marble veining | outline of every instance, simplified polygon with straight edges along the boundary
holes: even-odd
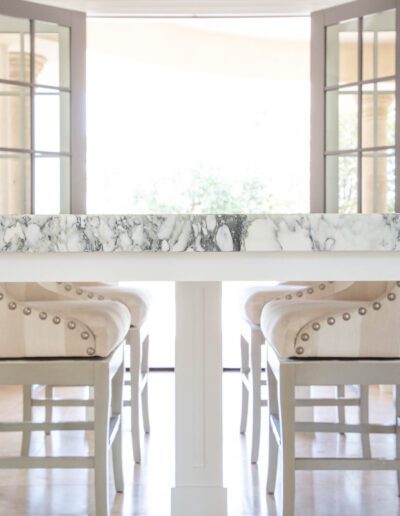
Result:
[[[34,215],[0,216],[0,252],[32,252],[36,253],[57,252],[232,252],[278,251],[400,251],[400,214],[347,215],[329,214],[259,215],[216,215]]]

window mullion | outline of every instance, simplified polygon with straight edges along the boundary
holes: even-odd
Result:
[[[362,146],[362,88],[363,66],[363,55],[362,46],[363,40],[362,36],[363,24],[363,20],[361,16],[358,19],[358,89],[358,137],[357,135],[358,142],[357,165],[358,187],[357,206],[358,212],[362,212],[362,154],[361,150]]]
[[[30,126],[31,152],[31,161],[30,166],[31,170],[30,186],[31,184],[30,195],[30,209],[31,213],[35,213],[35,160],[34,156],[35,144],[35,110],[34,93],[35,71],[35,40],[34,36],[35,24],[34,20],[30,20],[30,96],[31,100],[30,105]]]

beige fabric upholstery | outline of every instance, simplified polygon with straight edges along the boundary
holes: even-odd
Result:
[[[122,304],[111,301],[21,301],[10,294],[16,290],[15,284],[10,285],[2,283],[0,289],[0,358],[45,357],[70,357],[95,356],[106,357],[119,344],[125,339],[130,326],[130,313]]]
[[[135,327],[140,327],[144,322],[148,314],[149,304],[149,296],[145,291],[137,289],[104,284],[92,284],[91,286],[80,283],[39,283],[35,289],[35,297],[39,294],[39,289],[42,289],[41,295],[46,296],[50,292],[58,299],[85,300],[110,300],[117,301],[124,304],[130,312],[131,316],[131,324]]]
[[[350,288],[336,294],[332,298],[316,301],[273,301],[264,307],[261,318],[261,329],[266,339],[282,357],[331,357],[356,358],[363,357],[400,358],[400,282],[355,282]]]
[[[261,313],[265,305],[271,301],[284,298],[289,300],[298,298],[305,299],[318,299],[322,297],[330,296],[339,291],[349,287],[353,282],[286,282],[275,286],[267,287],[255,287],[249,288],[244,291],[242,304],[244,308],[244,317],[250,323],[256,325],[260,324]]]

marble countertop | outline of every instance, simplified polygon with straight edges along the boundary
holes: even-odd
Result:
[[[340,215],[336,214],[242,215],[130,215],[34,215],[0,216],[0,252],[52,253],[57,252],[237,252],[268,251],[400,251],[400,214]]]

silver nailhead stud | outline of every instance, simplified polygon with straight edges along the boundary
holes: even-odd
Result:
[[[54,316],[53,319],[53,323],[55,324],[59,324],[61,322],[61,318],[58,316]]]
[[[358,311],[360,315],[365,315],[367,311],[367,309],[363,307],[360,307]]]
[[[345,321],[346,321],[350,320],[351,316],[350,313],[346,313],[348,312],[342,314],[344,315],[342,316]]]
[[[324,290],[326,287],[324,283],[323,283],[319,285],[319,289],[322,290]]]
[[[334,325],[335,323],[336,322],[334,317],[328,317],[327,321],[328,325]]]
[[[64,287],[65,290],[67,291],[71,291],[72,287],[70,284],[66,284]]]
[[[320,323],[316,322],[315,321],[312,325],[313,330],[316,331],[320,330]]]
[[[92,347],[88,347],[87,350],[87,354],[90,355],[94,355],[95,351],[96,350]]]
[[[373,305],[373,309],[375,310],[379,310],[381,307],[381,303],[379,302],[374,302]]]
[[[32,312],[30,307],[26,307],[23,309],[23,313],[26,315],[30,315],[31,313]]]
[[[71,329],[72,330],[76,328],[76,323],[73,321],[69,321],[67,325],[69,329]]]
[[[389,301],[394,301],[396,299],[396,295],[395,294],[391,292],[391,293],[388,294],[387,297]]]
[[[88,298],[93,298],[94,296],[93,292],[90,292],[87,294]]]
[[[81,334],[81,338],[84,340],[88,340],[90,335],[89,332],[85,331],[84,330]]]
[[[0,299],[1,301],[4,297],[4,294],[2,293],[0,293]]]
[[[302,297],[303,296],[303,292],[301,291],[300,291],[296,293],[297,298],[298,297]]]
[[[313,294],[314,290],[314,289],[310,287],[310,288],[307,289],[307,291],[309,294]]]
[[[12,301],[13,302],[9,302],[8,304],[8,308],[11,310],[15,310],[17,305],[16,303]]]
[[[83,291],[81,288],[77,288],[76,291],[77,294],[80,295],[84,292]]]
[[[292,298],[292,297],[289,293],[287,296],[286,294],[286,299],[291,300]]]
[[[298,346],[298,348],[297,346],[295,350],[296,352],[296,353],[300,355],[304,353],[304,348],[300,346]]]
[[[400,286],[400,281],[397,281],[396,284],[399,288]]]
[[[101,296],[98,296],[98,300],[104,300],[104,296],[103,295],[99,295]]]
[[[45,312],[41,312],[39,313],[39,317],[42,321],[43,320],[47,319],[47,313]]]
[[[301,334],[301,340],[305,342],[309,340],[309,338],[310,338],[308,333],[305,333]]]

